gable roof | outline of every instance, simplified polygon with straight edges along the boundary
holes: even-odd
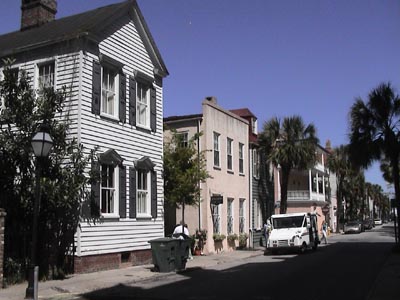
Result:
[[[28,30],[11,32],[0,36],[0,57],[4,57],[30,50],[82,38],[88,39],[98,43],[103,30],[114,21],[125,15],[129,15],[131,20],[135,20],[135,14],[138,20],[135,24],[147,50],[152,60],[160,75],[164,77],[169,74],[150,32],[137,4],[136,0],[127,0],[120,3],[110,5],[75,15],[58,19]]]

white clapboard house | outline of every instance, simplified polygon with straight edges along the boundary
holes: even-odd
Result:
[[[151,253],[149,240],[163,236],[163,181],[162,177],[163,125],[163,93],[162,82],[168,72],[136,1],[129,0],[68,17],[56,19],[57,0],[22,0],[21,6],[22,14],[20,30],[0,36],[0,58],[15,58],[14,68],[25,70],[32,80],[33,89],[43,84],[57,89],[68,86],[72,96],[68,104],[72,121],[71,133],[89,151],[98,147],[98,166],[107,179],[91,186],[101,210],[102,221],[95,224],[81,223],[76,234],[74,268],[76,272],[88,272],[103,269],[117,268],[123,265],[150,263]]]

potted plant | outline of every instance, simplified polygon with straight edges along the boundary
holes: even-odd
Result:
[[[207,234],[207,230],[205,229],[197,229],[195,234],[194,237],[196,241],[196,245],[194,250],[195,255],[199,255],[203,254],[204,245],[206,244]]]
[[[247,244],[248,234],[246,233],[241,233],[239,236],[239,248],[246,248]]]
[[[227,237],[228,244],[229,243],[235,243],[236,240],[238,240],[238,235],[234,233],[233,234],[229,234]]]
[[[227,237],[224,234],[216,233],[215,234],[214,232],[213,237],[214,242],[221,242]]]

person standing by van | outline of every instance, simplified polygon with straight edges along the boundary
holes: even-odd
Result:
[[[325,239],[325,244],[329,243],[327,241],[327,225],[325,221],[325,219],[322,224],[322,229],[321,227],[322,234],[321,243],[323,239],[324,241]]]
[[[264,231],[265,245],[267,249],[268,245],[269,235],[271,231],[271,227],[272,227],[269,219],[267,219],[267,220],[264,224]]]

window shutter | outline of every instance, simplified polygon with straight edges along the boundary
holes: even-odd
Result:
[[[97,180],[91,184],[91,189],[95,205],[98,210],[100,207],[100,179],[99,179]],[[96,174],[100,174],[100,163],[97,161],[92,161],[92,171]],[[98,213],[96,212],[91,211],[91,215],[95,215]]]
[[[158,208],[157,205],[157,173],[154,171],[152,171],[151,174],[151,214],[153,218],[157,218],[157,212]]]
[[[150,88],[150,122],[151,130],[152,132],[156,132],[156,122],[157,118],[156,111],[156,89],[154,88]]]
[[[126,75],[124,74],[120,74],[119,77],[119,118],[121,122],[125,123],[126,121]]]
[[[129,124],[135,126],[136,124],[136,83],[135,79],[131,76],[129,78]]]
[[[119,212],[120,218],[126,218],[126,169],[122,166],[120,166],[119,171]]]
[[[92,84],[92,113],[96,115],[100,115],[100,109],[101,89],[101,66],[99,62],[95,61],[93,61],[93,65]]]
[[[135,168],[131,167],[129,169],[129,218],[133,219],[136,218],[136,172]]]

